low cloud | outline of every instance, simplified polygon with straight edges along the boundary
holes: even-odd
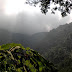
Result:
[[[13,32],[18,33],[29,34],[33,34],[39,32],[47,32],[54,28],[59,27],[57,26],[61,25],[71,22],[71,18],[72,19],[70,15],[64,18],[63,19],[59,13],[57,11],[55,15],[50,13],[49,11],[46,15],[45,15],[40,12],[36,12],[32,14],[31,12],[31,14],[25,11],[21,12],[16,15],[9,16],[4,14],[3,11],[3,5],[4,4],[0,5],[0,12],[1,10],[0,15],[0,28],[6,29]]]

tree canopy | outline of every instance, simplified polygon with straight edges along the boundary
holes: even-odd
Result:
[[[11,43],[12,44],[7,44],[0,46],[0,72],[57,72],[59,71],[55,68],[57,67],[54,67],[54,65],[48,61],[43,58],[39,53],[29,48],[30,47],[24,48],[21,44],[17,44]]]
[[[49,9],[51,9],[51,13],[55,14],[55,11],[58,10],[61,12],[62,17],[64,17],[68,15],[69,14],[70,14],[72,7],[72,0],[26,0],[26,3],[31,5],[36,6],[39,2],[40,4],[40,6],[39,6],[42,13],[45,14],[47,13]],[[52,10],[51,8],[52,4],[56,5],[55,6],[55,8],[54,6]]]

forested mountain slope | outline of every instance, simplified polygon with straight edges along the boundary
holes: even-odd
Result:
[[[40,44],[39,43],[36,49],[37,51],[41,53],[44,57],[52,62],[58,67],[59,71],[60,72],[72,72],[72,23],[64,25],[62,25],[55,29],[51,30],[48,34],[44,40],[43,38],[43,42],[42,40]]]
[[[43,52],[45,51],[45,52],[51,48],[59,45],[60,47],[60,45],[64,45],[67,39],[67,38],[71,37],[72,31],[72,23],[70,24],[60,25],[58,28],[54,29],[49,32],[48,33],[44,39],[38,44],[36,48],[40,49],[41,47],[41,50],[44,49]]]

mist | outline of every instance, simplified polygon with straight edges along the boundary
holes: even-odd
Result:
[[[4,4],[5,0],[4,0],[1,2],[1,0],[0,1],[1,4],[2,3],[0,6],[0,28],[3,29],[7,29],[8,30],[16,33],[29,34],[31,35],[32,34],[40,32],[48,32],[53,29],[58,27],[60,25],[67,24],[65,23],[70,23],[72,18],[71,17],[69,14],[67,17],[63,18],[61,17],[60,12],[57,11],[56,14],[52,14],[49,12],[45,15],[40,12],[40,10],[36,12],[35,11],[31,13],[32,12],[24,11],[24,10],[20,12],[16,13],[18,14],[13,14],[9,15],[5,14],[4,9]]]

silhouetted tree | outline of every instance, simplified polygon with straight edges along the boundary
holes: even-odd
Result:
[[[61,12],[62,17],[64,17],[68,15],[68,13],[69,15],[72,8],[72,0],[26,0],[26,3],[31,5],[36,6],[39,2],[40,4],[40,8],[42,13],[46,14],[52,5],[53,4],[56,6],[52,9],[51,10],[52,13],[55,14],[55,11],[58,10]]]

